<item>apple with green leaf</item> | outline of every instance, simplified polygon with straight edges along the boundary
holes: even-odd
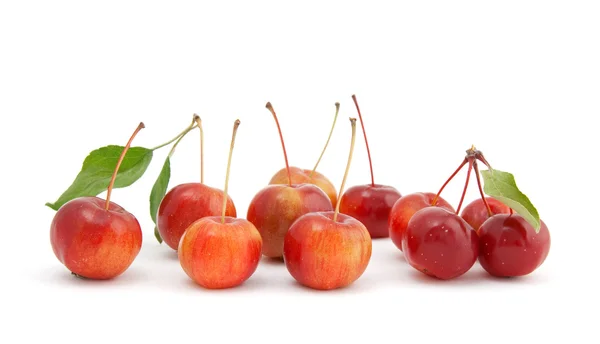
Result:
[[[128,269],[140,251],[142,243],[142,232],[136,217],[117,204],[110,200],[112,191],[120,167],[134,138],[145,125],[141,122],[123,149],[122,149],[107,190],[106,200],[93,196],[79,197],[68,201],[58,209],[51,224],[50,234],[51,244],[56,257],[75,275],[84,278],[101,280],[114,278],[120,275]]]
[[[160,237],[172,249],[177,250],[182,236],[187,228],[195,221],[204,217],[211,216],[216,216],[221,214],[224,205],[227,216],[235,217],[237,213],[232,199],[228,198],[225,204],[219,201],[223,198],[223,191],[217,188],[210,187],[204,183],[203,137],[202,123],[199,116],[194,116],[194,120],[200,130],[200,182],[186,183],[178,185],[172,188],[162,199],[156,215],[156,226]],[[175,148],[176,144],[172,147]]]
[[[518,188],[513,175],[509,173],[493,169],[481,152],[472,146],[459,167],[447,180],[438,193],[438,197],[444,188],[464,166],[468,165],[465,185],[456,212],[452,212],[438,207],[426,207],[416,212],[409,221],[402,243],[405,257],[411,266],[428,275],[443,279],[455,278],[467,272],[478,258],[483,268],[492,275],[502,277],[522,276],[531,273],[541,265],[547,257],[550,247],[550,237],[547,227],[539,217],[538,211]],[[481,199],[489,217],[478,229],[473,227],[462,218],[458,216],[466,194],[472,170],[474,170]],[[508,207],[509,214],[495,214],[483,192]],[[486,165],[489,170],[481,171],[484,181],[483,189],[478,166],[478,160]]]

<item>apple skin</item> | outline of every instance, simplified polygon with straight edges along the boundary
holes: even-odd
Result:
[[[340,200],[340,212],[356,219],[363,223],[369,232],[372,238],[381,238],[389,236],[388,223],[390,211],[397,200],[401,198],[401,194],[394,187],[376,184],[375,185],[370,184],[366,185],[360,185],[349,188],[342,196]]]
[[[136,217],[114,202],[109,202],[109,210],[105,209],[105,200],[97,197],[82,197],[70,201],[63,205],[56,213],[51,224],[50,237],[53,250],[57,258],[72,272],[81,277],[101,280],[114,278],[127,270],[139,253],[142,243],[142,232]]]
[[[191,224],[183,235],[178,248],[178,256],[183,269],[189,277],[202,287],[210,289],[222,289],[238,286],[248,279],[256,270],[261,257],[262,239],[257,229],[248,220],[229,217],[225,217],[225,224],[220,216],[212,216],[200,219]]]
[[[479,198],[468,204],[462,211],[460,216],[477,231],[481,226],[489,217],[486,207],[481,198]],[[493,214],[510,214],[510,207],[509,207],[496,199],[490,197],[486,197],[486,200]]]
[[[349,216],[342,214],[338,214],[337,223],[333,221],[334,212],[319,212],[302,215],[291,227],[285,236],[284,253],[284,261],[289,272],[300,284],[317,290],[328,290],[346,287],[358,279],[365,271],[371,258],[372,248],[372,240],[366,227],[359,221]]]
[[[479,253],[479,238],[471,226],[459,216],[441,207],[431,206],[417,211],[410,219],[403,243],[403,250],[405,258],[410,265],[424,274],[443,280],[449,280],[460,276],[469,271],[477,260]]]
[[[257,228],[263,240],[263,255],[272,258],[281,258],[283,254],[284,238],[291,225],[301,216],[308,213],[322,211],[333,211],[332,203],[323,190],[313,184],[281,185],[276,184],[265,187],[256,194],[250,203],[247,214],[247,219]]]
[[[403,250],[402,245],[408,224],[413,215],[420,210],[427,207],[431,207],[432,202],[437,194],[426,192],[425,193],[419,192],[406,195],[399,199],[392,208],[389,218],[389,230],[390,236],[393,242],[401,251]],[[446,201],[439,196],[436,205],[451,212],[455,212],[454,208]]]
[[[164,242],[173,249],[177,250],[181,238],[187,228],[195,221],[204,217],[211,216],[219,216],[222,214],[223,200],[223,191],[219,189],[210,187],[201,183],[187,183],[176,186],[169,191],[162,200],[158,210],[157,219],[157,228]],[[228,196],[226,211],[226,216],[236,217],[237,215],[235,206],[232,199]]]
[[[299,167],[290,167],[290,173],[292,181],[292,184],[312,184],[317,186],[323,190],[327,195],[329,197],[333,207],[335,208],[337,203],[337,190],[331,181],[322,174],[316,171],[313,174],[312,170],[297,168]],[[269,182],[269,184],[282,184],[289,185],[289,180],[286,167],[276,173]]]
[[[514,277],[528,275],[542,265],[549,253],[551,242],[550,234],[547,225],[542,221],[540,230],[537,234],[534,228],[519,214],[496,214],[485,221],[479,229],[479,261],[482,267],[493,276],[502,277]]]

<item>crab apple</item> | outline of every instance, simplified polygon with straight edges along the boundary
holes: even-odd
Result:
[[[523,276],[531,273],[542,265],[548,255],[551,244],[551,238],[546,224],[541,220],[540,231],[536,233],[535,229],[519,214],[498,214],[491,217],[482,224],[479,230],[479,261],[482,267],[493,276],[508,277]]]
[[[440,207],[428,207],[417,211],[409,221],[403,244],[404,256],[412,267],[428,275],[444,280],[455,278],[467,272],[477,260],[479,248],[478,236],[471,226],[459,216]]]

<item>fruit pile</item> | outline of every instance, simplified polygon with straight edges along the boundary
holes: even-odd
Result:
[[[56,257],[76,276],[89,279],[111,279],[125,272],[142,249],[142,230],[135,216],[110,200],[112,189],[130,186],[145,173],[155,150],[171,145],[171,149],[150,194],[150,215],[156,226],[154,232],[156,239],[177,252],[182,269],[195,282],[205,288],[215,289],[237,287],[253,275],[262,257],[282,258],[291,276],[304,286],[324,290],[344,287],[356,281],[366,270],[372,254],[372,238],[390,237],[412,267],[425,274],[443,280],[460,277],[478,261],[489,274],[500,277],[524,276],[536,270],[546,259],[551,244],[548,229],[527,197],[518,189],[512,174],[492,168],[481,151],[471,146],[462,162],[437,193],[415,193],[403,196],[393,187],[375,183],[368,141],[358,102],[353,95],[368,154],[371,176],[370,183],[344,189],[351,164],[356,138],[356,118],[350,118],[352,133],[347,165],[339,191],[317,168],[330,141],[337,119],[340,105],[336,102],[336,112],[330,133],[320,157],[312,170],[289,166],[283,136],[275,110],[269,102],[266,106],[276,122],[286,166],[272,177],[270,183],[252,198],[245,219],[239,218],[233,201],[228,195],[228,184],[235,139],[241,121],[235,120],[223,190],[204,185],[203,140],[202,120],[198,116],[175,138],[154,148],[131,147],[132,141],[145,124],[140,123],[125,146],[111,145],[92,151],[84,161],[82,169],[70,187],[54,202],[45,205],[57,211],[51,224],[51,244]],[[181,184],[168,190],[172,155],[183,138],[194,129],[200,129],[200,182]],[[440,196],[442,191],[466,165],[467,177],[457,210]],[[481,198],[469,204],[461,211],[472,172],[474,172]],[[106,200],[96,197],[106,190]],[[478,162],[486,166],[487,170],[479,170]]]

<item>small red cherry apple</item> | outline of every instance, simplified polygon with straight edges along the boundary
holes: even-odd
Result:
[[[381,238],[389,236],[388,223],[391,210],[395,203],[401,196],[398,190],[391,186],[376,184],[374,178],[371,156],[366,134],[362,117],[355,95],[352,95],[358,114],[360,120],[369,160],[371,176],[371,184],[353,186],[346,191],[340,198],[340,212],[349,215],[363,223],[369,231],[372,238]]]
[[[52,247],[56,256],[73,274],[84,278],[101,280],[114,278],[120,275],[129,268],[141,249],[142,241],[142,232],[136,217],[117,204],[110,201],[111,194],[119,168],[134,138],[145,125],[141,122],[124,148],[117,163],[107,190],[106,200],[96,197],[82,197],[71,200],[62,206],[54,216],[51,226],[50,235]]]
[[[389,220],[389,229],[392,240],[399,249],[403,251],[403,242],[408,224],[413,215],[418,211],[424,208],[432,206],[438,206],[451,212],[459,213],[465,196],[472,169],[476,171],[479,188],[480,192],[483,197],[476,159],[480,159],[487,164],[487,162],[481,153],[472,146],[471,149],[467,150],[467,155],[455,171],[445,182],[440,189],[437,194],[427,193],[417,193],[405,196],[398,200],[392,209]],[[468,163],[468,169],[467,178],[460,202],[456,212],[452,206],[440,196],[442,192],[449,183],[462,169]]]
[[[411,266],[428,275],[444,280],[455,278],[467,272],[474,264],[477,259],[479,246],[477,234],[467,222],[454,213],[439,207],[427,207],[416,212],[409,221],[403,244],[403,250],[405,257]]]
[[[226,216],[226,208],[229,174],[236,133],[241,121],[235,120],[227,168],[225,187],[222,198],[223,203],[221,216],[211,216],[202,218],[194,222],[186,229],[179,243],[178,254],[181,266],[188,276],[198,284],[205,288],[212,289],[219,289],[235,287],[243,283],[255,272],[261,256],[262,240],[258,230],[247,220]]]
[[[327,140],[319,158],[312,170],[290,166],[289,169],[285,167],[278,171],[270,180],[269,184],[287,184],[291,178],[292,184],[313,184],[319,187],[327,194],[331,201],[333,207],[335,207],[337,203],[337,190],[331,181],[325,176],[317,171],[318,166],[327,148],[333,133],[337,119],[340,105],[339,103],[335,103],[336,109],[334,120]]]
[[[468,204],[463,210],[460,216],[477,231],[486,220],[495,214],[510,214],[512,209],[496,199],[491,197],[485,197],[485,204],[483,199],[479,198]]]
[[[208,216],[216,216],[221,214],[223,205],[221,201],[223,197],[223,191],[204,184],[203,141],[203,135],[202,124],[199,116],[195,115],[194,118],[200,130],[200,156],[201,172],[200,183],[187,183],[178,185],[172,188],[164,197],[160,204],[157,214],[157,228],[161,237],[168,246],[177,251],[181,237],[190,224],[199,219]],[[227,202],[225,205],[226,216],[236,217],[237,215],[235,206],[231,198],[227,198]]]
[[[389,220],[389,229],[390,237],[395,245],[402,251],[402,243],[409,221],[416,212],[426,207],[437,206],[445,209],[454,212],[453,207],[446,201],[439,196],[434,206],[433,203],[436,197],[436,194],[427,192],[425,193],[414,193],[406,195],[397,200],[390,213]]]
[[[497,214],[486,220],[479,229],[479,260],[482,267],[493,276],[504,277],[510,277],[523,276],[531,273],[539,267],[545,260],[549,252],[551,244],[551,238],[546,224],[541,220],[540,231],[536,233],[535,229],[519,214]]]
[[[251,200],[246,217],[259,231],[263,240],[263,254],[268,257],[275,258],[281,258],[283,254],[284,238],[291,225],[301,216],[310,212],[327,211],[333,210],[330,199],[321,188],[311,184],[293,184],[290,176],[287,185],[269,185],[258,192]],[[272,114],[278,129],[284,155],[286,166],[289,170],[287,155],[280,126],[275,112],[270,102],[265,105]]]
[[[285,237],[284,250],[284,261],[290,274],[302,285],[319,290],[327,290],[345,287],[357,280],[365,271],[369,263],[372,251],[372,245],[371,238],[367,229],[361,222],[347,215],[339,213],[339,202],[334,213],[330,211],[305,214],[296,220],[290,228]],[[340,190],[340,196],[344,187],[351,161],[355,140],[356,120],[351,118],[352,128],[352,141],[346,170]]]

